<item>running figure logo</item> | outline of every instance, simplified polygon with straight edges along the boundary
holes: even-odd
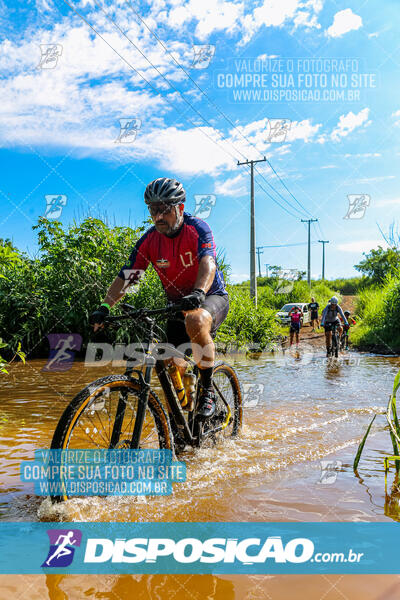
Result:
[[[49,537],[50,545],[49,551],[46,559],[40,567],[67,567],[72,563],[74,555],[75,547],[80,547],[82,536],[82,532],[77,529],[52,529],[46,531]]]
[[[196,205],[193,215],[201,219],[206,219],[210,214],[212,209],[216,203],[216,196],[213,194],[195,194],[194,196]]]
[[[370,195],[366,194],[348,194],[347,197],[349,202],[348,213],[342,218],[347,219],[360,219],[364,217],[367,208],[370,204]]]
[[[267,128],[267,141],[270,143],[284,142],[291,125],[291,120],[286,118],[281,119],[268,119]]]
[[[44,371],[65,371],[71,368],[75,356],[75,352],[80,350],[82,342],[82,336],[78,334],[70,334],[49,334],[45,337],[49,338],[50,350],[49,359],[47,363],[43,368]]]
[[[39,65],[36,67],[39,69],[52,69],[57,66],[58,60],[62,53],[63,47],[59,44],[40,44],[41,57]]]
[[[263,398],[264,384],[244,383],[243,386],[244,395],[243,399],[243,403],[245,407],[253,407],[258,405],[258,403],[261,403]]]
[[[320,484],[329,485],[335,483],[338,473],[341,469],[342,465],[342,462],[338,460],[329,460],[327,461],[320,461],[321,471],[320,478],[317,483]]]
[[[115,143],[131,143],[135,141],[137,133],[141,126],[141,120],[137,118],[119,118],[120,126],[120,132],[117,139],[116,138]]]
[[[207,45],[193,45],[193,49],[194,55],[192,64],[190,68],[200,69],[204,69],[208,67],[215,53],[215,46],[209,44]]]
[[[58,219],[61,215],[63,208],[67,202],[67,196],[65,195],[51,194],[53,195],[45,195],[46,205],[46,209],[44,217],[48,219]]]

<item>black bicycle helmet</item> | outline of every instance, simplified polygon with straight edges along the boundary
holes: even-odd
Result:
[[[144,199],[147,205],[158,203],[161,203],[173,205],[184,203],[186,198],[185,191],[181,183],[174,179],[164,178],[158,178],[147,185],[144,195]]]

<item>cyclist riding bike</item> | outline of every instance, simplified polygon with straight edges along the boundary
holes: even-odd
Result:
[[[212,385],[212,377],[215,359],[215,348],[213,340],[218,328],[225,319],[229,309],[229,302],[222,273],[217,267],[215,242],[209,225],[184,211],[185,191],[181,183],[174,179],[158,178],[147,185],[143,198],[149,209],[154,225],[145,232],[135,245],[127,261],[111,285],[102,304],[91,314],[90,321],[96,331],[103,323],[110,310],[125,294],[129,286],[138,283],[150,262],[158,274],[169,302],[179,303],[182,307],[182,312],[168,320],[166,330],[167,341],[175,347],[191,343],[194,360],[199,368],[201,389],[197,415],[200,420],[208,419],[214,415],[216,398]],[[175,363],[181,374],[185,372],[187,364],[184,360],[174,358]]]
[[[341,317],[345,325],[349,325],[347,319],[342,309],[338,303],[338,298],[334,295],[329,301],[326,307],[323,309],[321,321],[321,325],[325,330],[325,338],[326,344],[327,356],[329,356],[332,338],[332,328],[334,324],[336,324],[340,339],[343,329],[341,325],[340,318]]]
[[[348,350],[349,330],[351,325],[355,325],[356,322],[354,318],[351,317],[351,315],[350,311],[346,310],[345,309],[344,314],[348,322],[348,324],[344,326],[344,334],[345,338],[344,343],[344,350]]]

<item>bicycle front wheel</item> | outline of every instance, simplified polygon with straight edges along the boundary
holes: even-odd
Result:
[[[90,384],[79,393],[66,408],[56,428],[50,449],[121,449],[130,448],[131,441],[137,414],[140,386],[138,382],[126,376],[112,375],[97,380]],[[139,442],[139,449],[173,449],[173,440],[168,418],[160,401],[154,392],[150,389],[147,407]],[[53,500],[66,500],[66,496],[54,496]]]
[[[221,363],[215,366],[213,373],[213,385],[217,397],[215,414],[212,418],[214,422],[219,420],[219,425],[223,427],[222,431],[223,437],[235,437],[239,433],[242,423],[243,416],[242,397],[240,385],[236,372],[229,364]]]

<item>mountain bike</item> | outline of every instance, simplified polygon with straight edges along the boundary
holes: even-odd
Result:
[[[341,351],[345,351],[348,350],[348,343],[349,345],[348,339],[349,341],[349,336],[348,329],[347,329],[344,327],[342,334],[340,338],[340,349]]]
[[[235,370],[228,364],[216,363],[213,373],[213,387],[216,394],[216,411],[210,419],[201,422],[195,415],[200,394],[199,369],[187,352],[181,352],[172,346],[162,344],[155,334],[157,318],[170,316],[182,311],[178,304],[159,309],[137,309],[127,304],[121,304],[125,314],[105,317],[105,326],[119,327],[127,319],[143,331],[142,351],[136,358],[136,362],[142,363],[138,369],[128,359],[124,375],[111,375],[100,378],[86,386],[68,405],[60,419],[53,436],[51,449],[171,449],[177,455],[187,447],[199,447],[207,442],[216,443],[219,438],[230,438],[238,435],[242,422],[242,397],[240,384]],[[185,389],[178,369],[172,364],[167,365],[163,356],[168,350],[168,357],[184,359],[188,364],[187,374],[191,380],[190,389]],[[164,403],[160,400],[151,385],[152,375],[155,370],[164,395]],[[67,500],[67,495],[52,496],[53,501]]]
[[[335,356],[337,359],[339,352],[339,335],[338,328],[339,324],[335,322],[331,324],[331,343],[328,352],[330,356]]]

